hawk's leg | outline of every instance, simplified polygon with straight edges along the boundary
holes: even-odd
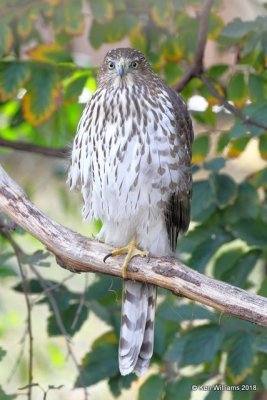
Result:
[[[147,251],[143,251],[138,248],[136,243],[135,238],[129,242],[126,246],[119,248],[117,248],[110,253],[106,256],[105,256],[103,261],[105,262],[107,258],[112,257],[110,256],[114,257],[118,255],[126,254],[122,268],[122,276],[125,280],[127,277],[127,268],[130,261],[133,257],[138,256],[144,257],[148,256],[149,252]]]

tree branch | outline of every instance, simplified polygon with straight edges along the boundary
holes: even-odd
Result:
[[[106,265],[103,261],[104,256],[112,250],[111,246],[87,238],[57,223],[45,215],[32,204],[24,192],[5,172],[0,165],[0,209],[12,219],[47,247],[50,252],[54,254],[59,265],[74,272],[98,272],[122,277],[122,257],[110,258]],[[214,308],[222,313],[240,318],[267,327],[267,298],[255,295],[239,288],[206,276],[184,265],[179,261],[173,258],[151,258],[148,262],[136,257],[128,269],[128,278],[149,283],[168,289],[176,295],[186,297]]]
[[[14,241],[8,231],[2,231],[1,234],[8,240],[14,251],[16,257],[20,272],[22,280],[22,285],[26,303],[27,315],[27,328],[29,339],[29,350],[28,373],[28,392],[27,396],[28,400],[32,400],[32,395],[33,373],[33,341],[32,318],[32,307],[28,292],[28,280],[23,268],[21,260],[21,253],[20,249]]]
[[[196,47],[196,51],[193,62],[185,74],[173,88],[178,92],[182,91],[187,84],[194,78],[200,78],[212,95],[218,99],[224,107],[234,115],[240,119],[246,124],[256,126],[263,129],[267,130],[267,125],[261,122],[249,117],[244,114],[238,109],[233,105],[226,100],[218,91],[207,76],[205,75],[203,62],[204,56],[207,40],[209,19],[212,6],[213,6],[214,0],[206,0],[206,1],[200,14],[199,15],[199,27]]]
[[[206,0],[206,1],[200,14],[199,15],[199,27],[197,40],[196,47],[196,52],[194,57],[194,61],[186,73],[177,84],[173,87],[176,91],[180,92],[194,77],[199,77],[203,72],[203,61],[207,40],[208,31],[208,27],[210,12],[214,2],[214,0]]]
[[[218,99],[225,108],[226,109],[236,116],[247,125],[253,125],[263,129],[267,130],[267,125],[249,117],[244,114],[238,109],[233,105],[226,100],[218,91],[209,78],[203,74],[201,74],[200,78],[212,95]]]
[[[61,158],[65,158],[69,151],[67,147],[63,148],[52,148],[38,145],[30,143],[27,143],[19,141],[11,141],[0,138],[0,147],[10,148],[12,149],[29,152],[35,153],[47,156]]]

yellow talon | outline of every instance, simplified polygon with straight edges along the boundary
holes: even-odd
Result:
[[[122,266],[122,276],[125,280],[127,277],[127,268],[130,261],[133,257],[138,256],[144,257],[148,256],[149,252],[138,249],[135,239],[133,239],[125,246],[121,248],[118,248],[114,250],[109,254],[105,257],[103,261],[105,262],[107,258],[111,256],[114,257],[118,255],[126,254],[126,256],[124,262]]]

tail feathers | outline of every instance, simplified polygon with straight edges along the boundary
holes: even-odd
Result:
[[[139,377],[144,374],[148,368],[150,360],[153,354],[154,336],[154,329],[155,311],[156,307],[157,289],[154,285],[148,285],[148,304],[146,324],[145,329],[143,341],[137,362],[135,366],[134,371]]]
[[[120,340],[119,353],[119,363],[121,374],[125,375],[135,371],[137,375],[142,375],[148,367],[151,356],[152,358],[154,337],[154,320],[156,300],[156,287],[142,283],[130,281],[124,281],[123,296]]]

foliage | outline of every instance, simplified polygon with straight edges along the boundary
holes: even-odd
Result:
[[[155,70],[172,86],[178,82],[193,61],[196,49],[198,26],[197,13],[204,7],[201,0],[135,0],[88,0],[83,7],[81,0],[3,0],[0,15],[0,99],[2,138],[55,147],[66,146],[73,137],[82,109],[78,99],[85,88],[91,93],[96,89],[96,66],[93,61],[84,68],[76,64],[70,48],[73,38],[84,32],[85,18],[84,7],[92,12],[92,21],[88,34],[88,41],[95,50],[107,43],[115,44],[127,36],[132,46],[145,52]],[[214,64],[205,71],[218,93],[231,103],[237,111],[226,129],[221,130],[219,123],[223,118],[229,118],[218,97],[213,94],[201,79],[193,78],[181,91],[186,101],[194,95],[204,96],[208,104],[204,111],[192,111],[192,116],[202,132],[196,139],[193,148],[194,178],[192,208],[192,228],[179,242],[178,251],[189,266],[239,287],[256,291],[263,296],[267,296],[267,279],[263,270],[257,274],[258,286],[252,278],[258,266],[266,263],[267,245],[267,166],[240,180],[229,167],[232,159],[238,160],[252,141],[256,141],[261,159],[267,160],[266,121],[267,76],[265,67],[267,60],[267,18],[262,16],[250,21],[235,19],[225,26],[219,15],[222,3],[217,1],[211,12],[208,35],[225,52],[232,51],[235,55],[234,65]],[[258,391],[266,387],[267,344],[265,331],[253,324],[224,316],[188,301],[181,301],[162,290],[156,320],[155,350],[152,363],[158,372],[147,377],[140,387],[138,398],[144,400],[148,398],[169,400],[190,398],[192,385],[200,385],[212,378],[218,383],[257,385]],[[76,387],[92,385],[106,379],[114,398],[132,386],[135,376],[120,377],[117,361],[117,352],[120,318],[119,296],[121,280],[99,275],[85,291],[75,292],[63,283],[44,277],[51,260],[41,250],[27,256],[21,249],[20,261],[25,268],[31,267],[34,273],[27,284],[27,291],[35,306],[46,305],[48,310],[47,333],[50,337],[71,336],[80,331],[89,314],[93,313],[108,326],[108,331],[100,336],[86,350],[74,383]],[[1,239],[0,272],[1,285],[10,279],[17,281],[12,289],[23,296],[24,285],[12,259],[15,251],[6,237]],[[7,230],[16,241],[26,234],[1,217],[0,230]],[[6,394],[0,387],[0,399],[12,399],[18,396]],[[206,398],[221,398],[222,393],[210,392]],[[48,30],[53,40],[48,42],[41,26]],[[0,362],[10,349],[0,349]],[[251,398],[251,392],[242,392],[243,398]],[[183,367],[193,367],[185,377]]]

